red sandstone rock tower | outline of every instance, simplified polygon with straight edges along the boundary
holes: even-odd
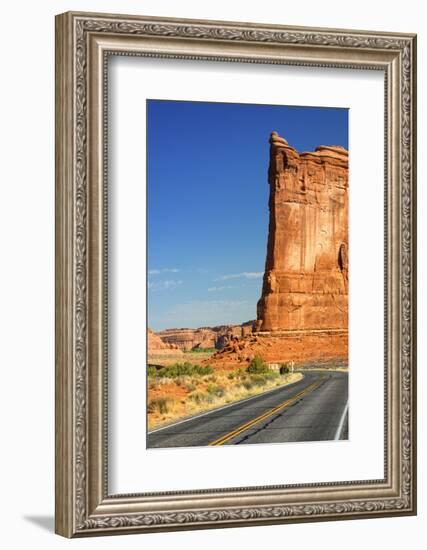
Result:
[[[270,196],[269,203],[270,215],[267,253],[262,295],[257,306],[257,330],[262,331],[326,330],[335,329],[347,330],[348,326],[348,151],[339,146],[319,146],[315,152],[299,153],[274,131],[270,138],[270,157],[269,174]]]

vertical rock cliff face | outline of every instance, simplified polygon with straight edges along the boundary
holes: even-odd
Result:
[[[274,131],[270,138],[270,157],[269,174],[270,196],[269,202],[270,216],[266,263],[262,294],[257,307],[257,330],[264,331],[347,329],[348,325],[348,151],[338,146],[320,146],[314,151],[300,154]]]

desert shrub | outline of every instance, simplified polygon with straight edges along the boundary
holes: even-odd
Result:
[[[186,383],[185,385],[185,389],[189,392],[195,391],[196,387],[194,384],[190,383]]]
[[[259,355],[255,355],[247,368],[247,372],[252,374],[269,372],[269,370],[268,366]]]
[[[280,375],[279,371],[268,371],[262,375],[267,379],[265,380],[272,380],[280,377]]]
[[[212,402],[214,398],[213,394],[206,391],[204,391],[198,390],[200,391],[196,391],[189,395],[189,399],[193,401],[198,404],[208,403]]]
[[[209,384],[207,388],[207,393],[213,396],[220,397],[221,397],[225,394],[225,390],[224,387],[217,385]]]
[[[227,374],[227,378],[230,380],[233,380],[239,378],[245,377],[246,375],[245,371],[241,368],[238,369]]]
[[[190,400],[195,402],[195,403],[199,404],[203,402],[205,397],[204,393],[200,391],[194,391],[189,397]]]
[[[203,376],[208,375],[213,373],[213,368],[209,365],[203,366],[196,364],[192,364],[188,362],[183,363],[177,363],[171,366],[165,367],[161,369],[156,372],[156,376],[161,377],[176,378],[179,376]]]
[[[263,375],[257,374],[253,374],[250,378],[250,382],[251,382],[253,386],[259,386],[264,384],[265,383],[265,379]]]
[[[264,385],[270,380],[277,378],[278,374],[272,372],[270,373],[257,374],[251,375],[250,379],[253,385],[256,386],[262,386]]]
[[[288,374],[290,371],[290,367],[286,364],[281,364],[279,371],[281,375]]]
[[[148,367],[147,370],[147,376],[150,377],[155,377],[157,373],[157,369],[154,367]]]
[[[171,406],[173,399],[166,397],[159,397],[149,401],[147,409],[149,413],[159,412],[161,414],[165,414],[170,412]]]

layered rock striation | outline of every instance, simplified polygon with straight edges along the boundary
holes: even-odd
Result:
[[[348,326],[348,151],[339,146],[320,146],[313,152],[299,153],[274,131],[270,137],[270,160],[268,177],[270,188],[269,209],[270,215],[266,262],[262,294],[257,306],[257,331],[346,330]]]
[[[166,329],[155,334],[164,342],[185,351],[191,350],[195,348],[202,349],[207,349],[211,348],[222,349],[235,337],[240,338],[252,333],[255,326],[255,321],[249,321],[240,325],[224,325],[212,327],[203,327],[195,329],[188,328]]]
[[[150,329],[147,329],[147,348],[149,354],[164,355],[178,355],[182,353],[182,350],[179,349],[178,346],[168,343],[164,342],[161,338]]]

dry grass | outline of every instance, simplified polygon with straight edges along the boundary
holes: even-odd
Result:
[[[207,351],[190,351],[182,353],[164,355],[160,354],[150,353],[148,357],[148,363],[153,364],[166,366],[170,366],[178,362],[188,361],[193,363],[199,363],[208,358],[212,356],[215,351],[211,350]]]
[[[201,376],[190,376],[184,375],[171,378],[165,377],[148,377],[148,428],[151,429],[205,411],[209,410],[253,396],[273,388],[294,382],[302,378],[302,373],[291,373],[282,375],[272,372],[260,374],[252,374],[240,369],[236,371],[215,371],[214,373]]]

